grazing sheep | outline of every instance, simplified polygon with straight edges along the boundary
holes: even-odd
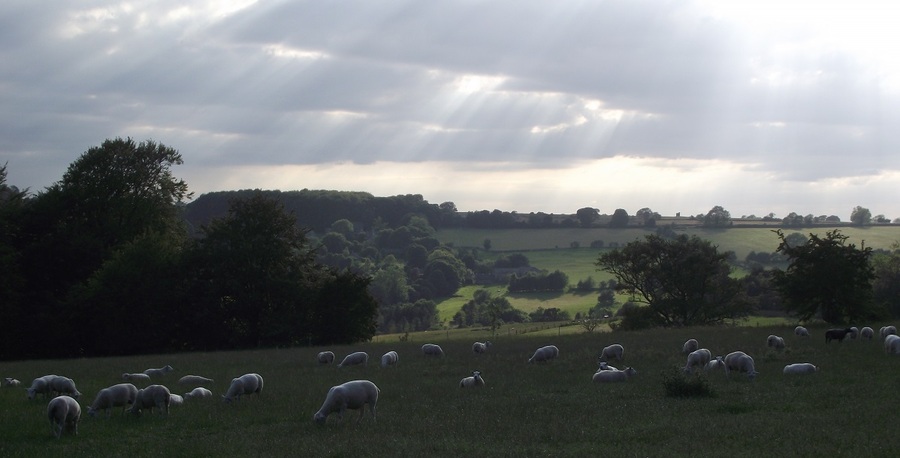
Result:
[[[439,345],[435,344],[426,343],[421,347],[422,351],[425,356],[430,356],[443,357],[444,353],[442,349]]]
[[[490,348],[492,344],[489,340],[485,342],[477,342],[473,343],[473,347],[472,348],[473,352],[477,354],[481,354],[486,353],[489,348]]]
[[[230,402],[233,400],[239,400],[242,395],[247,394],[247,395],[254,394],[260,395],[264,384],[263,378],[259,374],[253,373],[249,373],[233,379],[229,388],[225,395],[222,396],[224,402]]]
[[[622,371],[616,370],[600,371],[595,373],[592,377],[592,381],[595,383],[605,383],[624,382],[635,375],[636,375],[637,371],[631,367],[628,367]]]
[[[705,366],[704,369],[706,372],[716,370],[720,368],[724,368],[725,364],[722,356],[716,356],[715,359],[711,359]]]
[[[183,396],[176,394],[170,394],[170,403],[169,401],[170,406],[175,405],[183,405],[184,401],[184,400]]]
[[[389,351],[382,356],[381,361],[381,367],[387,367],[397,365],[399,362],[399,354],[395,351]]]
[[[149,375],[142,373],[122,373],[122,379],[126,381],[133,382],[137,382],[150,383],[151,379]]]
[[[800,326],[796,326],[794,330],[795,335],[801,337],[809,337],[809,332],[806,327]]]
[[[28,399],[33,400],[37,394],[43,394],[45,398],[52,396],[51,379],[58,377],[55,375],[47,375],[33,379],[30,387],[26,389]]]
[[[705,368],[712,358],[711,352],[706,348],[696,350],[688,354],[686,364],[683,370],[686,374],[692,373],[695,369],[698,370]]]
[[[784,375],[798,375],[811,374],[816,372],[820,369],[818,367],[810,363],[795,363],[793,364],[789,364],[784,367],[783,372]]]
[[[874,336],[874,332],[872,328],[870,327],[863,327],[860,331],[860,339],[863,340],[872,340]]]
[[[323,351],[318,353],[316,359],[319,364],[332,364],[334,360],[335,356],[332,351]]]
[[[826,343],[828,343],[832,340],[836,340],[841,343],[845,337],[851,332],[851,328],[837,329],[839,328],[834,328],[826,331],[825,335]]]
[[[202,387],[198,387],[189,392],[186,393],[182,396],[186,399],[201,398],[208,398],[212,397],[212,393],[209,389]]]
[[[699,342],[695,339],[691,338],[686,341],[683,345],[682,353],[688,354],[699,349]]]
[[[888,326],[885,326],[881,328],[880,329],[880,335],[882,339],[884,339],[889,335],[896,335],[897,333],[896,327],[892,325]]]
[[[354,380],[330,388],[322,406],[314,415],[314,421],[319,424],[324,424],[331,413],[338,412],[338,417],[341,421],[347,409],[360,411],[357,423],[361,421],[365,413],[365,405],[368,404],[374,420],[376,420],[376,406],[380,390],[375,384],[367,380]]]
[[[485,381],[481,376],[481,372],[476,370],[472,373],[473,375],[462,379],[459,384],[460,388],[468,388],[472,387],[476,388],[485,386]]]
[[[857,327],[853,326],[848,329],[850,329],[849,336],[851,340],[856,340],[859,334],[859,330]]]
[[[885,352],[889,354],[900,354],[900,336],[889,334],[885,339],[883,344]]]
[[[193,386],[206,385],[214,383],[213,379],[196,375],[187,375],[182,377],[178,381],[178,385],[184,385]]]
[[[345,366],[358,365],[363,364],[361,365],[367,366],[368,359],[368,355],[366,352],[358,351],[347,355],[338,366],[340,368]]]
[[[73,434],[77,435],[77,426],[81,416],[81,408],[77,401],[71,397],[63,395],[53,399],[48,403],[47,413],[51,429],[51,434],[59,439],[65,429],[69,429]]]
[[[131,408],[129,411],[134,414],[139,415],[142,413],[142,409],[149,409],[152,414],[154,408],[158,408],[160,412],[167,416],[169,411],[169,406],[171,402],[171,394],[168,388],[162,385],[152,385],[138,390]]]
[[[537,362],[544,362],[552,360],[558,357],[559,351],[557,347],[553,345],[550,345],[538,348],[533,355],[528,361],[528,363]]]
[[[779,336],[773,335],[769,335],[767,339],[767,345],[769,348],[773,348],[777,350],[783,350],[785,347],[785,343],[783,338]]]
[[[51,377],[49,384],[51,389],[51,394],[55,393],[59,395],[64,394],[68,395],[76,399],[80,397],[81,393],[77,389],[74,381],[68,377],[60,376]]]
[[[153,378],[160,378],[166,376],[170,372],[174,371],[171,365],[167,365],[161,368],[152,368],[144,370],[143,373]]]
[[[107,417],[110,417],[112,407],[123,407],[123,413],[125,410],[125,406],[133,404],[136,398],[138,390],[132,383],[120,383],[100,390],[88,410],[88,414],[95,418],[100,410],[106,410]]]
[[[624,357],[624,347],[619,344],[613,344],[604,348],[601,353],[600,358],[608,360],[614,357],[616,360],[621,361]]]
[[[741,351],[735,351],[726,355],[724,359],[724,368],[726,376],[730,377],[731,370],[732,371],[747,373],[749,380],[754,380],[758,373],[755,369],[755,366],[753,358]]]

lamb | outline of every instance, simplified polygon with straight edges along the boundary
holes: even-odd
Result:
[[[331,413],[338,412],[338,417],[341,421],[347,409],[360,411],[357,424],[361,421],[365,413],[365,406],[367,403],[373,417],[373,423],[376,419],[376,406],[380,390],[373,382],[366,380],[354,380],[330,388],[322,406],[314,415],[314,421],[319,424],[324,424]]]
[[[834,328],[826,331],[825,335],[826,343],[828,343],[832,340],[836,340],[841,343],[845,337],[852,331],[851,328],[837,329],[839,328]]]
[[[175,370],[169,364],[161,368],[152,368],[144,370],[143,373],[153,378],[160,378]]]
[[[168,416],[169,408],[171,401],[171,394],[168,388],[162,385],[154,384],[142,389],[139,389],[135,397],[134,403],[129,411],[134,414],[139,415],[142,413],[142,409],[149,409],[152,414],[154,408],[158,408],[160,412]]]
[[[138,390],[132,383],[120,383],[100,390],[88,410],[88,414],[93,417],[96,417],[100,410],[106,410],[107,417],[110,417],[112,407],[123,407],[123,412],[125,411],[124,407],[134,403]]]
[[[624,347],[619,344],[613,344],[606,347],[602,351],[600,357],[607,360],[614,357],[616,360],[621,361],[624,357]]]
[[[6,377],[3,383],[4,387],[20,387],[22,383],[18,380],[14,378]]]
[[[816,372],[820,369],[818,367],[810,363],[795,363],[793,364],[789,364],[784,367],[783,372],[784,375],[800,375],[811,374]]]
[[[48,403],[47,413],[51,429],[51,434],[59,439],[65,429],[69,429],[73,434],[77,435],[77,428],[81,415],[81,407],[75,399],[69,396],[63,395],[53,399]]]
[[[860,329],[860,339],[863,340],[872,340],[874,336],[874,332],[872,328],[867,326]]]
[[[895,326],[889,325],[891,326],[885,326],[881,328],[880,329],[880,335],[882,339],[884,339],[889,335],[896,335],[897,331]]]
[[[182,377],[178,380],[178,384],[181,385],[195,386],[211,384],[215,382],[213,379],[196,375],[187,375]]]
[[[595,383],[607,383],[624,382],[635,375],[636,375],[637,371],[631,367],[628,367],[624,370],[613,370],[596,372],[592,377],[592,381]]]
[[[795,335],[801,337],[809,337],[809,332],[806,327],[801,326],[797,326],[794,330]]]
[[[889,354],[900,354],[900,336],[894,335],[887,335],[883,343],[885,352]]]
[[[176,394],[171,394],[170,392],[170,403],[169,401],[170,406],[173,405],[183,405],[184,401],[184,400],[183,396]]]
[[[254,394],[260,395],[264,384],[263,378],[259,374],[253,373],[249,373],[233,379],[229,388],[225,395],[222,396],[224,401],[229,403],[234,400],[239,400],[242,395],[247,394],[247,395]]]
[[[335,356],[332,351],[323,351],[318,353],[316,359],[319,364],[332,364],[334,360]]]
[[[773,348],[777,350],[783,350],[785,347],[785,343],[783,338],[779,336],[775,335],[769,335],[767,339],[767,345],[769,348]]]
[[[399,363],[399,354],[395,351],[389,351],[382,356],[381,361],[381,367],[385,367],[394,366]]]
[[[487,352],[487,351],[491,346],[492,344],[489,340],[484,342],[477,342],[473,343],[472,351],[477,354],[482,354]]]
[[[695,339],[691,338],[686,341],[683,345],[682,353],[688,354],[699,349],[699,342]]]
[[[544,362],[552,360],[558,357],[559,351],[557,347],[553,345],[550,345],[538,348],[533,355],[528,361],[528,363],[537,362]]]
[[[151,379],[149,375],[142,373],[123,373],[122,378],[124,381],[150,383]]]
[[[339,368],[345,366],[358,365],[363,364],[361,365],[367,366],[368,359],[368,355],[366,352],[358,351],[347,355],[338,366]]]
[[[616,367],[608,365],[607,361],[599,360],[598,363],[599,366],[597,372],[602,371],[618,370]]]
[[[462,379],[459,384],[460,388],[476,388],[485,386],[485,381],[481,376],[481,372],[476,370],[472,373],[473,375]]]
[[[422,351],[425,356],[443,357],[444,353],[442,349],[439,345],[427,343],[422,346]]]
[[[197,387],[190,392],[185,393],[183,396],[185,399],[202,398],[207,398],[212,397],[212,393],[209,389],[201,387]]]
[[[730,371],[745,372],[750,380],[754,380],[758,373],[755,369],[755,366],[753,358],[741,351],[735,351],[726,355],[724,359],[724,368],[726,376],[730,377]]]
[[[722,356],[716,356],[716,358],[711,360],[705,365],[704,370],[708,372],[709,371],[717,370],[719,367],[724,368],[725,364]]]
[[[712,358],[711,352],[707,349],[699,349],[692,352],[688,355],[686,364],[683,370],[687,374],[694,372],[695,369],[701,369],[706,367]]]
[[[55,375],[47,375],[33,379],[30,387],[26,389],[28,399],[33,400],[37,394],[44,394],[45,397],[51,397],[52,393],[50,382],[53,378],[58,377]]]
[[[77,400],[81,394],[76,388],[75,382],[71,379],[63,376],[57,376],[50,379],[50,383],[51,393],[64,394],[69,395]]]

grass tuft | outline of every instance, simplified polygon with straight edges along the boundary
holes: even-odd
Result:
[[[715,393],[704,374],[686,375],[679,369],[674,367],[662,372],[663,382],[666,396],[680,398],[704,398],[715,397]]]

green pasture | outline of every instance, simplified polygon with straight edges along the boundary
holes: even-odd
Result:
[[[318,366],[313,356],[324,348],[294,348],[247,351],[10,362],[0,363],[0,377],[15,377],[26,382],[49,373],[69,376],[77,382],[84,411],[99,389],[118,382],[120,374],[171,364],[177,371],[160,382],[180,393],[176,378],[189,373],[212,377],[215,398],[173,406],[167,418],[147,413],[138,418],[115,411],[110,418],[82,418],[78,435],[51,438],[45,399],[27,400],[23,389],[0,388],[0,457],[115,456],[205,457],[210,456],[323,456],[335,457],[582,456],[898,456],[900,440],[895,428],[900,357],[885,354],[878,340],[824,344],[823,327],[810,326],[812,338],[795,338],[791,326],[740,326],[602,333],[564,332],[558,327],[523,334],[502,332],[491,338],[482,330],[415,333],[407,341],[381,336],[378,341],[358,345],[330,347],[339,357],[360,349],[371,354],[369,367]],[[740,349],[754,357],[759,375],[754,382],[738,374],[727,380],[723,372],[702,374],[714,396],[707,398],[672,398],[665,395],[663,377],[685,363],[681,348],[687,338],[697,338],[702,346],[719,355]],[[330,386],[354,379],[370,379],[381,388],[376,422],[367,414],[359,425],[352,411],[339,423],[334,415],[321,427],[311,421]],[[625,360],[612,365],[635,367],[637,376],[622,384],[598,385],[591,382],[601,348],[615,342],[625,345]],[[263,393],[226,405],[218,399],[234,376],[256,371],[265,378]],[[526,363],[536,348],[550,343],[560,347],[559,359],[543,364]],[[784,364],[811,361],[822,369],[809,376],[782,376]],[[458,380],[480,369],[487,384],[484,389],[461,390]],[[442,345],[447,356],[438,359],[422,357],[419,347],[427,341]],[[399,366],[385,369],[377,365],[381,355],[391,349],[401,354]],[[788,347],[780,353],[765,346],[769,333],[784,336]],[[471,343],[488,337],[495,343],[487,355],[472,354]]]

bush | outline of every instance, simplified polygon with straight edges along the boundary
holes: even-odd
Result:
[[[665,390],[666,396],[671,397],[685,398],[696,397],[714,397],[715,394],[704,374],[686,376],[679,368],[672,368],[663,372],[663,383]]]

